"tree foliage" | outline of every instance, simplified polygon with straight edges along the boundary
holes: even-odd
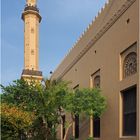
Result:
[[[91,116],[89,115],[94,115],[95,119],[96,117],[100,117],[105,110],[107,105],[106,102],[106,101],[105,97],[101,94],[101,90],[97,88],[93,88],[95,89],[82,89],[82,91],[79,91],[83,93],[84,93],[82,102],[83,108],[83,113],[84,111],[87,115]]]
[[[20,138],[19,133],[23,132],[22,133],[24,136],[24,134],[29,128],[33,123],[33,122],[35,119],[35,115],[33,113],[20,110],[18,107],[7,105],[9,104],[3,103],[1,105],[1,116],[2,122],[1,120],[2,130],[2,139],[10,139],[8,138],[14,139],[18,139]],[[6,131],[4,130],[10,130],[8,131],[4,132]]]
[[[71,92],[65,96],[65,100],[64,98],[66,104],[65,109],[67,112],[72,113],[75,115],[79,115],[83,113],[86,113],[88,116],[93,115],[96,117],[100,117],[105,110],[106,108],[106,102],[105,97],[101,94],[101,90],[97,88],[92,89],[88,88],[83,88],[85,89],[78,89],[74,91]]]
[[[79,115],[79,116],[85,113],[88,117],[93,116],[96,118],[100,117],[103,113],[105,110],[107,105],[106,102],[105,97],[101,94],[101,90],[97,88],[92,89],[90,88],[86,88],[82,89],[78,89],[74,90],[68,94],[67,95],[64,99],[66,104],[64,108],[66,112],[67,112],[71,113],[71,117],[72,121],[68,126],[67,129],[69,129],[73,122],[75,118],[75,115]],[[66,135],[64,139],[64,140],[66,139]],[[69,130],[65,131],[68,132],[68,131]]]
[[[88,115],[88,116],[93,115],[99,118],[104,111],[106,107],[106,102],[99,89],[88,89],[90,88],[73,90],[69,88],[69,82],[46,79],[41,83],[37,83],[33,81],[29,83],[23,80],[17,80],[8,86],[5,87],[1,85],[3,94],[1,95],[2,103],[2,126],[3,132],[5,136],[9,133],[16,131],[16,135],[20,135],[21,131],[25,134],[28,139],[38,140],[38,139],[42,140],[46,140],[46,138],[49,140],[56,140],[56,133],[57,127],[61,121],[62,113],[67,112],[72,114],[72,121],[74,115],[80,115],[84,113]],[[5,119],[8,123],[6,125],[11,127],[5,127]],[[17,132],[16,125],[18,125],[18,130],[20,127],[20,131]],[[7,112],[10,112],[9,117]],[[33,117],[27,118],[33,115]],[[16,116],[16,112],[18,112]],[[19,116],[17,115],[22,114]]]
[[[36,119],[33,124],[33,125],[30,130],[31,134],[31,137],[33,137],[33,139],[38,139],[38,137],[45,137],[42,139],[46,139],[46,137],[49,137],[54,136],[56,128],[59,123],[61,115],[60,113],[62,104],[63,104],[63,99],[68,91],[68,86],[67,82],[62,81],[58,81],[52,80],[54,81],[48,80],[44,80],[43,83],[37,83],[33,81],[30,82],[30,85],[27,81],[21,80],[16,80],[10,85],[5,87],[1,85],[3,94],[1,95],[2,97],[2,103],[8,104],[9,105],[16,106],[20,110],[34,113],[36,117]]]

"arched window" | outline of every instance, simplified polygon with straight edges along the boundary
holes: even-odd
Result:
[[[128,76],[135,74],[137,71],[137,54],[134,52],[129,53],[126,57],[125,57],[123,65],[123,77],[126,78]]]
[[[100,76],[98,74],[94,79],[94,87],[99,88],[100,88]]]

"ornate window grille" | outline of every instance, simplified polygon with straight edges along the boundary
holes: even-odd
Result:
[[[134,74],[137,72],[137,54],[134,52],[129,53],[126,57],[125,57],[123,65],[123,77],[125,78]]]

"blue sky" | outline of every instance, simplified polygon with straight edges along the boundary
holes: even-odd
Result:
[[[39,65],[40,69],[43,73],[44,78],[50,76],[49,72],[54,71],[64,57],[68,51],[73,45],[79,37],[81,33],[85,30],[88,25],[97,14],[98,12],[105,3],[106,0],[38,0],[38,8],[40,9],[40,13],[42,17],[42,21],[40,25],[40,29],[39,52]],[[24,48],[24,38],[23,33],[24,23],[21,19],[21,14],[24,8],[25,0],[1,0],[1,47],[2,45],[1,54],[1,80],[2,84],[7,85],[16,79],[20,78],[22,72],[24,61],[24,56],[23,52]]]

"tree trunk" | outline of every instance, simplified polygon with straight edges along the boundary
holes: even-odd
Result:
[[[75,118],[73,114],[71,112],[71,118],[72,120],[69,125],[67,129],[66,128],[66,132],[63,140],[66,140],[68,132],[70,128],[73,124],[75,120]]]
[[[63,140],[66,140],[67,136],[69,130],[72,125],[73,122],[71,122],[66,130],[66,132]]]
[[[92,137],[94,136],[93,132],[94,134],[93,129],[93,124],[94,126],[93,118],[94,120],[93,115],[90,115],[90,137],[94,138]]]
[[[61,133],[61,137],[60,135],[61,139],[62,140],[63,140],[63,128],[62,121],[60,125]]]
[[[73,121],[72,126],[72,132],[74,138],[75,136],[75,121]]]
[[[43,128],[44,126],[43,130],[44,128],[46,132],[45,139],[45,140],[49,139],[47,138],[48,132],[48,130],[47,123],[44,116],[42,116]]]

